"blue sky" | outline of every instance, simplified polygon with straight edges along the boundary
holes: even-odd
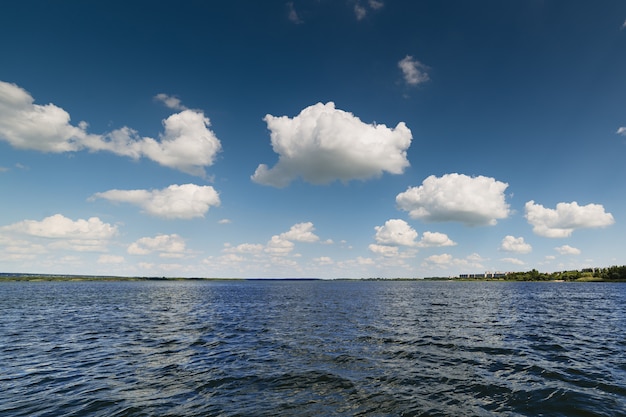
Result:
[[[4,3],[0,23],[0,271],[13,272],[202,277],[429,277],[489,271],[556,270],[625,264],[626,152],[626,3],[619,1],[480,1],[304,0],[260,2],[26,1]]]

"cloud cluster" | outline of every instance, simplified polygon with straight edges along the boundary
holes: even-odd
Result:
[[[397,195],[396,201],[400,209],[409,212],[409,217],[430,222],[439,222],[454,221],[463,223],[470,226],[495,225],[498,219],[507,218],[510,212],[509,207],[505,200],[504,191],[509,185],[485,176],[471,177],[460,174],[452,173],[440,177],[430,176],[424,180],[420,187],[410,187],[404,192]]]
[[[142,137],[133,129],[125,127],[101,135],[87,133],[87,122],[80,122],[77,127],[70,123],[70,114],[63,109],[53,104],[42,105],[34,104],[34,99],[28,92],[14,84],[0,81],[0,140],[5,140],[16,148],[58,153],[83,150],[96,151],[106,151],[136,159],[146,157],[162,165],[194,175],[205,175],[204,167],[212,165],[217,154],[221,149],[221,143],[209,128],[211,121],[200,111],[186,109],[178,99],[164,95],[157,96],[158,100],[163,101],[167,106],[182,111],[172,115],[163,121],[164,131],[157,140],[147,137]]]
[[[581,251],[577,248],[573,247],[569,245],[562,245],[564,246],[556,247],[555,249],[559,254],[564,255],[577,255],[581,254]]]
[[[426,72],[428,68],[423,64],[409,55],[398,62],[398,66],[402,72],[404,80],[408,85],[412,86],[416,86],[430,80],[428,73]]]
[[[72,220],[60,214],[55,214],[40,221],[34,220],[26,220],[6,226],[0,227],[0,232],[10,235],[20,235],[32,238],[38,238],[48,240],[47,247],[51,249],[71,250],[83,252],[92,252],[105,251],[109,240],[118,234],[117,226],[102,222],[97,216],[85,219]],[[46,250],[43,245],[26,240],[11,238],[9,251],[17,253],[26,248],[35,252],[42,253]]]
[[[533,232],[538,235],[551,238],[560,238],[569,237],[574,230],[582,228],[593,228],[604,227],[614,224],[614,219],[611,213],[606,213],[604,207],[598,204],[590,204],[583,206],[579,206],[577,202],[567,203],[562,202],[557,204],[555,209],[550,209],[538,204],[531,200],[525,204],[525,217],[529,224],[533,225]]]
[[[154,252],[158,252],[160,257],[173,258],[179,258],[183,256],[186,250],[185,240],[177,234],[172,234],[168,235],[164,234],[160,234],[154,237],[143,237],[132,243],[127,249],[127,253],[134,255],[146,255]]]
[[[501,243],[500,249],[504,251],[510,252],[514,252],[524,254],[532,252],[532,246],[524,241],[524,237],[519,237],[517,238],[510,235],[506,235],[503,239]]]
[[[376,232],[375,239],[378,244],[393,246],[415,246],[418,233],[407,223],[403,220],[399,219],[390,219],[382,226],[376,226],[375,228]]]
[[[384,6],[384,2],[379,0],[369,0],[365,2],[357,1],[354,6],[354,11],[356,19],[360,21],[367,17],[368,13],[371,11],[375,11],[380,9]]]
[[[400,175],[409,164],[405,154],[412,140],[411,132],[402,121],[394,128],[389,128],[385,125],[365,124],[351,113],[336,109],[334,103],[330,102],[326,104],[319,103],[306,108],[293,118],[285,116],[277,117],[267,114],[264,119],[271,133],[271,141],[273,149],[279,156],[279,162],[272,168],[264,164],[259,165],[251,179],[257,183],[279,187],[284,187],[298,177],[313,184],[324,184],[339,180],[346,182],[357,179],[363,180],[381,175],[385,172]]]
[[[169,219],[189,219],[204,216],[211,206],[220,206],[220,200],[219,195],[212,186],[201,186],[193,184],[185,184],[181,185],[173,185],[161,190],[146,190],[142,189],[132,190],[119,190],[115,189],[95,194],[88,200],[92,201],[99,198],[115,202],[123,202],[133,204],[140,207],[148,213],[154,216]]]

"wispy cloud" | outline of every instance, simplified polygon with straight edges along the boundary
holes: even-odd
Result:
[[[171,96],[163,93],[159,93],[154,98],[155,100],[163,103],[167,107],[174,110],[180,111],[187,110],[187,107],[183,105],[180,99],[174,96]]]
[[[428,67],[423,64],[409,55],[398,62],[398,67],[401,69],[405,83],[411,86],[416,86],[420,84],[424,83],[430,80],[428,73],[427,74]]]

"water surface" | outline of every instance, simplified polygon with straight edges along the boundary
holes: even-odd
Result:
[[[418,282],[266,281],[178,282],[11,282],[0,284],[0,415],[7,416],[523,416],[626,416],[626,285],[609,283]]]

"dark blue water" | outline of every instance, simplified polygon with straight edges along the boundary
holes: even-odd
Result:
[[[45,282],[0,284],[0,416],[510,416],[626,416],[626,285],[592,283],[401,282]]]

